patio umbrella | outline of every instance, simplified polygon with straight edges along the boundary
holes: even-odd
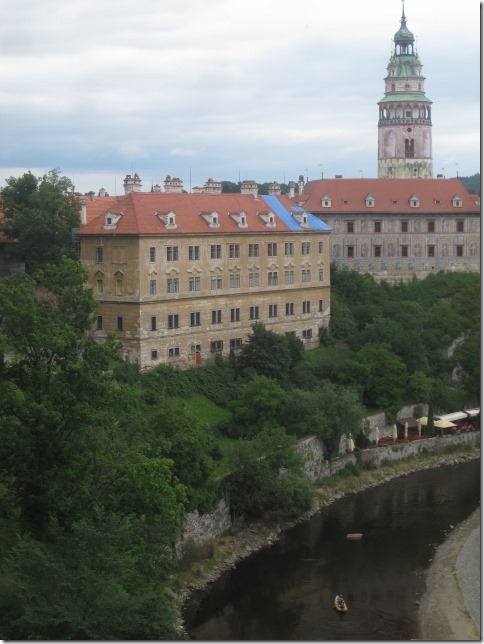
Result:
[[[434,426],[443,429],[451,428],[452,427],[456,427],[456,424],[455,424],[450,421],[440,419],[434,421]]]
[[[420,420],[419,418],[418,423],[418,436],[421,437],[422,425],[421,421]]]
[[[352,438],[351,433],[348,438],[348,447],[347,447],[349,452],[353,452],[355,447],[354,442]]]
[[[392,430],[392,437],[395,443],[396,439],[397,441],[398,435],[397,428],[396,424],[394,424]]]
[[[405,440],[408,440],[408,422],[405,422],[404,431],[404,436]]]
[[[380,435],[380,431],[379,426],[376,426],[375,429],[375,442],[377,446],[379,441]]]

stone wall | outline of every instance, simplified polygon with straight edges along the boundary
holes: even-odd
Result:
[[[197,511],[185,514],[183,518],[181,536],[175,547],[177,554],[180,554],[185,544],[190,541],[199,542],[207,541],[220,535],[230,528],[231,524],[230,509],[227,499],[221,499],[214,510],[209,513],[205,513],[201,514]]]

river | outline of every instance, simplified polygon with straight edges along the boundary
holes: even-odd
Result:
[[[436,549],[451,530],[470,515],[480,504],[480,459],[466,463],[417,472],[360,493],[350,495],[325,508],[311,519],[283,533],[277,543],[248,558],[203,591],[194,592],[184,614],[185,626],[191,640],[407,640],[419,638],[418,603],[425,589],[425,573]],[[334,595],[339,592],[345,596],[349,609],[347,614],[341,616],[332,607]],[[346,533],[363,533],[363,539],[354,541],[346,539]]]

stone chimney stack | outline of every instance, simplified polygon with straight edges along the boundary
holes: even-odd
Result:
[[[296,185],[294,181],[290,181],[288,185],[289,191],[289,198],[293,199],[295,195],[295,185]]]
[[[269,195],[277,196],[281,194],[281,189],[280,185],[277,181],[273,181],[268,187],[268,191]]]
[[[161,192],[161,186],[159,184],[155,184],[153,187],[153,192]]]
[[[174,193],[179,193],[183,192],[183,182],[179,178],[173,177],[173,178],[168,174],[164,182],[164,186],[165,192]]]
[[[204,193],[213,194],[221,194],[222,192],[222,183],[219,181],[212,179],[214,178],[209,178],[204,185],[203,190]]]
[[[107,192],[103,187],[99,189],[99,191],[98,196],[103,197],[107,195]]]
[[[258,196],[258,186],[256,182],[252,180],[246,180],[241,183],[241,194],[251,194],[256,197]]]
[[[304,177],[303,175],[299,175],[299,179],[298,183],[299,187],[299,194],[302,194],[304,190]]]
[[[136,173],[132,176],[127,174],[123,182],[124,185],[125,195],[127,195],[132,192],[141,192],[141,186],[142,188],[141,180],[138,174]]]

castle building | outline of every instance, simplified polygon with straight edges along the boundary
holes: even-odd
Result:
[[[82,202],[83,225],[78,232],[81,260],[89,275],[87,285],[93,288],[98,303],[96,320],[93,333],[100,341],[113,331],[122,342],[124,359],[138,363],[143,370],[164,362],[184,366],[200,364],[217,354],[228,355],[231,350],[237,352],[246,340],[254,322],[260,321],[277,333],[296,334],[308,348],[319,346],[319,330],[328,326],[330,318],[330,295],[329,226],[283,196],[260,196],[252,194],[193,194],[177,192],[139,192],[132,190],[119,197],[83,197]]]
[[[432,178],[432,140],[431,101],[425,96],[424,79],[422,75],[422,65],[414,46],[414,36],[407,27],[404,9],[402,9],[401,26],[394,36],[394,50],[390,58],[385,79],[385,96],[379,101],[378,142],[378,178],[401,178],[405,179]]]
[[[480,198],[470,194],[459,179],[352,179],[337,178],[311,181],[306,184],[302,193],[294,196],[294,202],[329,225],[332,230],[330,237],[330,259],[338,266],[373,275],[377,279],[392,282],[411,279],[414,275],[421,278],[439,270],[480,272]]]

